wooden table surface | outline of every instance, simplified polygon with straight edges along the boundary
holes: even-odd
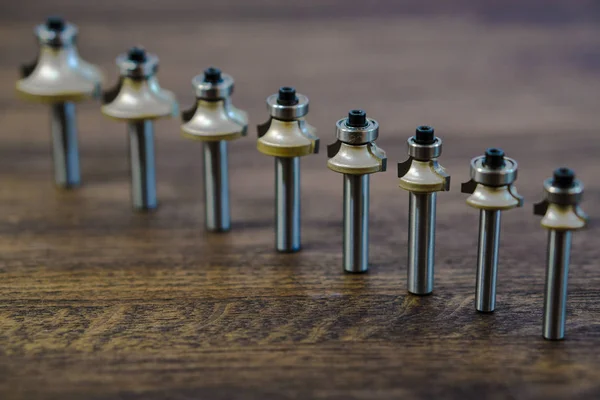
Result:
[[[265,0],[231,0],[205,4],[190,0],[81,2],[73,0],[4,2],[0,16],[0,360],[0,399],[388,399],[407,398],[540,399],[600,399],[600,283],[598,226],[600,194],[599,167],[600,9],[590,1],[505,1],[492,6],[464,0],[449,5],[377,0],[368,4],[338,0],[278,3]],[[391,169],[371,179],[371,268],[367,275],[347,275],[341,271],[342,177],[328,170],[324,153],[302,159],[303,252],[290,255],[273,252],[273,161],[255,150],[255,130],[229,148],[233,230],[227,234],[204,233],[200,145],[180,138],[178,120],[159,122],[156,128],[159,210],[150,214],[134,214],[129,207],[129,170],[124,126],[101,117],[98,104],[87,102],[78,107],[83,187],[72,192],[53,189],[47,109],[15,99],[14,88],[18,66],[36,55],[31,28],[50,14],[61,14],[80,25],[79,48],[84,58],[103,67],[110,85],[117,78],[114,57],[131,45],[141,43],[161,57],[160,84],[176,93],[184,108],[194,99],[189,80],[207,66],[216,65],[236,77],[235,105],[249,111],[252,126],[266,119],[264,99],[282,85],[293,85],[311,98],[310,122],[317,127],[324,145],[334,140],[334,123],[351,108],[362,107],[382,125],[379,143],[388,153]],[[417,298],[406,293],[407,195],[396,186],[395,163],[406,158],[404,143],[417,124],[432,124],[445,143],[441,162],[452,175],[452,190],[438,196],[435,294]],[[540,338],[547,237],[530,207],[542,194],[541,182],[562,164],[574,168],[586,185],[584,208],[593,219],[589,229],[574,235],[569,291],[567,341],[550,343]],[[473,310],[478,212],[466,206],[458,184],[468,179],[468,161],[493,145],[501,147],[520,164],[518,187],[526,199],[526,207],[503,213],[497,312],[485,316]]]

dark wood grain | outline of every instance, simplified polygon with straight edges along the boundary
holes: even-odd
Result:
[[[600,33],[597,4],[590,2],[502,2],[502,7],[464,0],[451,6],[378,0],[367,7],[338,1],[286,3],[233,0],[207,5],[187,0],[84,3],[72,0],[3,3],[0,30],[0,294],[0,399],[394,399],[398,398],[559,399],[600,398],[600,285],[598,224],[574,235],[566,342],[550,343],[540,338],[546,237],[530,207],[541,195],[541,182],[556,166],[570,165],[587,185],[584,207],[595,221],[600,217],[598,94],[600,90]],[[101,117],[97,104],[85,103],[78,108],[84,186],[77,191],[59,192],[52,186],[47,113],[43,106],[19,102],[12,93],[18,65],[34,56],[31,27],[49,13],[64,14],[80,25],[80,53],[102,67],[110,84],[116,77],[113,58],[131,44],[141,43],[161,57],[161,85],[176,92],[184,107],[193,100],[189,79],[208,65],[218,65],[236,78],[235,105],[249,111],[252,125],[265,120],[264,97],[286,83],[311,97],[310,119],[325,144],[333,140],[334,122],[352,107],[364,107],[382,126],[379,143],[389,153],[391,165],[405,158],[404,141],[418,123],[432,123],[446,144],[441,161],[452,175],[453,191],[439,195],[435,294],[419,298],[406,294],[407,196],[398,186],[392,169],[373,178],[371,192],[371,271],[365,275],[343,275],[341,268],[341,176],[326,169],[324,153],[302,160],[303,251],[290,256],[273,252],[273,161],[257,153],[253,135],[230,146],[233,232],[214,236],[203,231],[200,146],[178,137],[179,121],[161,121],[157,127],[159,211],[149,214],[131,213],[124,127]],[[497,311],[489,316],[473,310],[478,212],[467,207],[458,188],[468,177],[468,160],[490,146],[499,146],[520,162],[519,191],[526,197],[527,207],[503,214]]]

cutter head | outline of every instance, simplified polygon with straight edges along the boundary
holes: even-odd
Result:
[[[589,218],[582,210],[579,205],[582,200],[584,187],[582,183],[575,177],[575,173],[571,169],[562,167],[555,170],[552,177],[545,180],[543,185],[545,193],[545,199],[534,205],[534,214],[543,216],[541,223],[542,226],[548,229],[563,230],[577,230],[585,227]]]
[[[461,192],[471,194],[466,200],[467,204],[475,208],[487,210],[506,210],[523,206],[523,197],[519,195],[516,189],[513,185],[517,178],[518,165],[516,161],[505,156],[504,152],[498,148],[488,148],[484,155],[472,159],[470,165],[470,172],[471,180],[461,185]]]
[[[409,158],[405,161],[398,164],[399,187],[405,190],[415,193],[429,193],[450,190],[450,176],[437,160],[442,151],[442,140],[435,135],[434,127],[423,125],[416,128],[415,136],[410,137],[407,141],[407,147]]]
[[[350,111],[347,118],[340,119],[336,124],[336,135],[337,141],[327,147],[329,159],[327,163],[329,169],[339,173],[359,175],[385,171],[387,166],[387,157],[385,152],[374,143],[378,136],[379,126],[376,120],[368,118],[363,110],[356,109]]]
[[[294,88],[287,86],[280,88],[278,93],[267,97],[267,106],[270,116],[268,120],[257,127],[258,135],[257,148],[262,154],[278,157],[297,157],[318,153],[319,147],[319,139],[316,135],[316,129],[305,121],[305,117],[308,112],[309,99],[305,96],[297,93]]]
[[[114,119],[127,121],[136,120],[148,120],[175,116],[179,108],[173,93],[160,87],[156,76],[158,69],[159,61],[157,56],[146,52],[142,47],[133,47],[129,51],[118,56],[116,62],[120,74],[120,78],[116,86],[104,93],[102,110],[103,114]]]
[[[218,68],[210,67],[205,70],[203,74],[197,76],[192,79],[192,85],[196,93],[197,101],[190,109],[182,113],[183,124],[181,130],[184,137],[195,140],[208,141],[233,140],[245,135],[247,131],[247,113],[232,106],[230,97],[233,92],[234,82],[232,76],[222,73]]]
[[[49,17],[46,23],[36,26],[34,31],[39,44],[39,52],[35,61],[21,66],[21,79],[17,81],[16,86],[17,92],[26,99],[50,103],[59,102],[75,102],[99,95],[102,81],[102,75],[98,69],[80,58],[75,44],[78,32],[76,26],[57,17]]]

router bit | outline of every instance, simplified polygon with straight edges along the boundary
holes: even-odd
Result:
[[[485,155],[472,159],[470,165],[470,172],[471,180],[461,185],[461,192],[471,194],[466,201],[469,206],[480,209],[479,236],[478,250],[475,306],[478,312],[493,312],[495,308],[497,271],[498,267],[498,254],[500,234],[501,211],[523,206],[523,199],[517,192],[513,184],[517,178],[517,165],[516,161],[505,156],[501,149],[491,148],[486,150]]]
[[[176,116],[178,108],[174,95],[170,92],[161,88],[156,77],[158,66],[158,58],[153,54],[147,53],[143,48],[133,47],[126,54],[122,54],[117,57],[116,61],[120,74],[120,78],[116,86],[103,94],[103,100],[102,113],[115,120],[127,122],[128,126],[129,148],[131,168],[131,187],[132,201],[134,209],[141,211],[151,210],[157,207],[153,121],[160,118]]]
[[[301,247],[300,220],[300,156],[318,153],[319,142],[315,128],[304,121],[309,109],[309,101],[307,97],[301,94],[297,94],[293,87],[281,87],[278,93],[268,97],[266,101],[270,117],[268,121],[257,127],[258,135],[257,148],[263,154],[275,157],[276,215],[276,249],[281,252],[298,252]]]
[[[427,295],[433,291],[434,273],[436,201],[437,191],[450,191],[450,177],[442,166],[437,161],[442,151],[442,140],[434,134],[434,128],[427,126],[418,126],[414,136],[410,137],[407,142],[409,159],[404,162],[398,164],[399,187],[410,192],[409,197],[409,230],[408,253],[408,292],[417,295]]]
[[[581,229],[586,226],[588,218],[579,206],[583,193],[583,184],[575,178],[574,172],[567,168],[560,168],[554,171],[553,177],[548,179],[544,182],[545,198],[542,202],[534,205],[534,214],[543,216],[541,223],[542,227],[548,229],[548,241],[546,278],[543,321],[543,338],[550,340],[562,340],[565,335],[565,328],[567,293],[567,287],[572,231]]]
[[[205,215],[205,225],[207,230],[215,232],[224,232],[230,230],[230,216],[227,143],[246,135],[247,129],[247,114],[231,105],[231,98],[234,88],[234,81],[232,77],[223,73],[218,68],[209,67],[204,73],[193,78],[192,85],[195,90],[197,101],[193,107],[182,113],[182,119],[184,123],[181,127],[182,135],[186,138],[203,142]]]
[[[21,79],[16,82],[17,92],[26,99],[50,104],[55,184],[62,188],[74,188],[80,184],[80,171],[76,119],[75,103],[90,98],[99,97],[102,78],[100,71],[94,66],[82,60],[79,56],[76,45],[78,30],[76,26],[57,17],[49,17],[45,23],[35,27],[35,33],[40,47],[37,59],[31,63],[21,66]]]
[[[351,110],[346,118],[340,119],[336,124],[336,133],[337,141],[327,148],[329,158],[327,165],[330,170],[344,174],[344,222],[343,263],[344,271],[352,273],[362,273],[368,271],[369,217],[369,174],[386,171],[387,159],[385,152],[376,145],[375,141],[378,137],[379,126],[377,121],[366,117],[365,110]]]

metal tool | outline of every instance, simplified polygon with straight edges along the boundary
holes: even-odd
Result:
[[[205,225],[207,230],[215,232],[224,232],[230,230],[229,182],[227,143],[246,135],[247,129],[247,114],[231,105],[231,98],[234,88],[234,81],[231,76],[223,73],[219,69],[211,67],[205,70],[203,74],[193,78],[192,83],[197,100],[193,107],[182,113],[182,119],[184,123],[181,127],[182,135],[189,139],[203,141],[204,173]]]
[[[119,55],[116,60],[120,73],[120,79],[116,86],[104,93],[102,111],[106,116],[121,121],[127,122],[128,130],[131,171],[131,186],[133,208],[140,211],[151,210],[157,207],[153,121],[160,118],[171,117],[177,115],[178,109],[174,95],[170,92],[161,88],[156,77],[158,65],[158,58],[153,54],[148,53],[141,47],[132,47],[128,53]]]
[[[40,48],[37,58],[34,62],[21,66],[21,79],[16,82],[16,91],[26,99],[50,104],[55,184],[61,188],[74,188],[80,184],[80,172],[75,103],[99,95],[102,75],[96,67],[82,60],[79,56],[76,45],[78,30],[76,26],[57,17],[49,17],[45,23],[35,27],[35,32]]]
[[[432,127],[426,126],[418,126],[414,136],[410,137],[407,142],[409,159],[404,162],[398,164],[399,187],[409,192],[409,230],[408,253],[408,291],[413,294],[420,295],[427,295],[433,291],[434,275],[436,202],[437,191],[448,191],[450,187],[450,177],[442,166],[437,161],[442,151],[442,140],[436,136]]]
[[[297,93],[293,87],[281,87],[278,93],[268,97],[266,101],[270,117],[268,121],[257,127],[259,138],[257,142],[257,148],[261,153],[275,157],[276,215],[276,249],[281,252],[295,252],[300,250],[301,246],[300,219],[300,157],[318,153],[319,143],[315,128],[308,124],[305,120],[309,107],[309,101],[307,97]]]
[[[485,155],[472,159],[470,165],[470,172],[471,180],[461,185],[461,192],[472,194],[466,199],[467,204],[480,210],[479,237],[477,265],[477,276],[475,306],[479,312],[493,312],[495,308],[496,296],[496,285],[498,265],[498,255],[500,235],[501,211],[523,206],[523,199],[517,192],[513,184],[517,178],[517,165],[516,161],[505,156],[501,149],[491,148],[486,150]]]
[[[545,199],[541,202],[534,205],[534,214],[542,216],[541,226],[548,229],[548,239],[546,280],[544,302],[543,325],[543,338],[550,340],[559,340],[564,339],[566,314],[567,290],[572,231],[583,229],[587,223],[588,217],[579,206],[583,195],[583,184],[575,178],[574,172],[567,168],[560,168],[554,171],[553,177],[544,181]]]
[[[333,144],[328,146],[328,168],[336,172],[344,174],[344,228],[343,251],[343,265],[344,271],[352,273],[362,273],[368,271],[369,237],[369,186],[370,174],[386,170],[387,160],[385,152],[376,145],[375,141],[378,137],[379,126],[377,121],[366,117],[365,110],[351,110],[346,118],[340,119],[336,124],[336,133],[337,141]]]

